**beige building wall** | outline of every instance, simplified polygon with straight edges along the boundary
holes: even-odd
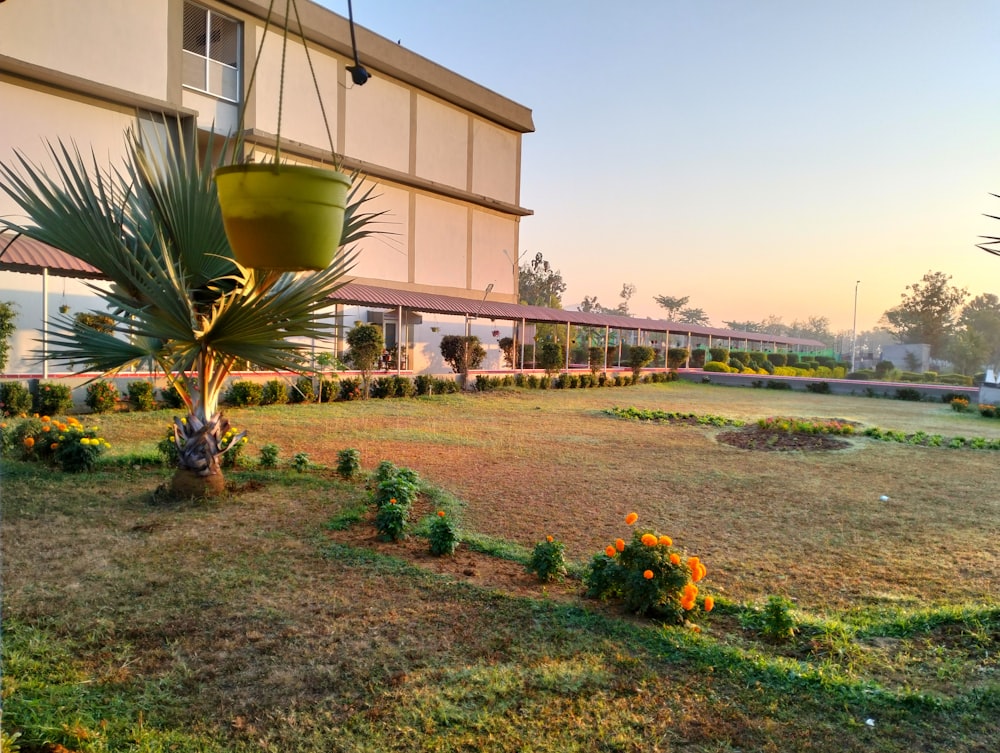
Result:
[[[393,80],[382,77],[371,78],[363,87],[354,85],[346,71],[343,75],[343,85],[345,89],[344,136],[343,152],[359,160],[403,173],[408,173],[410,168],[411,100],[411,89]]]
[[[414,280],[425,285],[466,289],[468,280],[468,208],[459,204],[424,195],[417,195],[415,205],[415,212],[412,225],[414,236]]]
[[[0,54],[52,70],[65,72],[87,80],[157,99],[168,99],[168,64],[171,59],[167,33],[171,0],[18,0],[5,3],[0,12]]]
[[[469,157],[468,152],[470,116],[453,106],[425,96],[417,95],[416,142],[416,174],[426,179],[461,189],[469,189]]]
[[[511,204],[517,204],[519,197],[519,172],[518,168],[520,160],[519,145],[520,135],[477,118],[473,122],[473,179],[470,189],[473,193],[492,197]]]

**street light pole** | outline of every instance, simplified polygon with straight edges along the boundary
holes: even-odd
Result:
[[[857,312],[858,290],[861,281],[859,279],[856,283],[854,299],[854,309],[852,331],[852,346],[851,369],[852,372],[856,370],[855,366],[856,352],[856,332]]]

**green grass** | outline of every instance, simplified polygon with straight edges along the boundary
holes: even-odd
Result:
[[[39,465],[3,462],[3,727],[29,753],[53,742],[78,751],[619,751],[659,750],[987,751],[1000,734],[1000,562],[995,535],[1000,519],[993,455],[858,440],[842,453],[769,457],[715,444],[716,427],[622,422],[601,413],[614,405],[752,420],[767,415],[837,418],[951,435],[988,436],[995,423],[932,404],[674,384],[624,389],[488,395],[231,411],[234,424],[251,428],[251,443],[277,442],[285,458],[307,451],[318,465],[306,473],[248,468],[229,475],[240,493],[212,503],[155,504],[152,493],[171,473],[141,461],[160,433],[163,416],[115,415],[100,420],[114,447],[99,472],[65,477]],[[702,557],[710,569],[704,587],[718,598],[714,612],[698,619],[702,631],[663,627],[577,595],[573,581],[559,589],[487,579],[490,563],[524,565],[533,544],[551,532],[566,541],[576,569],[626,529],[621,518],[632,509]],[[344,483],[331,472],[338,449],[358,447],[367,470],[386,459],[421,473],[421,517],[445,509],[463,532],[456,574],[434,572],[404,547],[372,547],[364,481]],[[774,641],[761,628],[761,608],[771,593],[789,597],[796,631],[788,641]],[[483,577],[474,581],[459,574],[467,559]],[[895,502],[887,507],[874,495],[885,487]],[[975,429],[955,430],[952,415]]]

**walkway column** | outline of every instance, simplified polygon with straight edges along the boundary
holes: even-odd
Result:
[[[691,354],[692,338],[691,333],[692,332],[688,331],[687,336],[687,352],[688,354],[685,363],[685,368],[690,368],[690,358]]]
[[[604,348],[604,363],[603,370],[606,374],[608,363],[608,349],[610,344],[609,341],[609,325],[606,325],[605,329]]]
[[[405,331],[403,306],[399,305],[397,311],[398,316],[397,323],[397,335],[396,352],[397,376],[401,375],[401,365],[402,343],[403,335]]]
[[[521,357],[520,362],[520,370],[523,374],[524,368],[525,346],[525,338],[526,322],[525,318],[522,318],[521,323],[521,348],[520,353]]]
[[[570,331],[571,325],[569,321],[567,321],[566,336],[566,352],[565,367],[568,372],[570,365],[570,348],[571,344],[570,339]]]
[[[42,270],[42,296],[43,300],[42,305],[42,348],[43,352],[42,369],[42,378],[46,380],[49,376],[47,351],[48,325],[49,314],[48,309],[48,281],[49,271],[47,267]]]

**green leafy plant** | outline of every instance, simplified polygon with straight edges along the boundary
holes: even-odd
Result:
[[[652,362],[655,356],[655,350],[649,346],[641,346],[637,345],[630,348],[628,358],[629,367],[632,369],[633,383],[637,382],[640,376],[642,368]]]
[[[62,420],[57,417],[43,416],[39,418],[23,419],[16,427],[6,427],[5,433],[9,431],[11,436],[4,440],[4,445],[12,451],[18,449],[23,460],[37,460],[48,463],[72,473],[92,470],[100,457],[110,445],[100,434],[99,428],[95,426],[85,427],[75,416]]]
[[[555,540],[554,536],[548,535],[545,541],[539,542],[535,545],[530,558],[526,566],[527,571],[536,575],[541,582],[550,582],[563,579],[567,573],[567,568],[565,558],[565,544]]]
[[[27,387],[19,382],[9,381],[0,383],[0,415],[7,416],[23,416],[31,411],[34,399]]]
[[[312,402],[315,396],[313,380],[311,377],[302,375],[297,378],[290,393],[290,402],[295,403],[307,403]]]
[[[261,396],[261,405],[282,405],[288,403],[289,399],[288,390],[284,382],[279,379],[274,379],[266,382],[263,386]]]
[[[67,385],[55,383],[41,383],[35,396],[34,407],[34,412],[44,416],[53,416],[65,413],[71,409],[73,403],[71,389]]]
[[[310,461],[306,452],[298,452],[293,456],[292,465],[295,470],[300,473],[304,473],[309,469]]]
[[[261,468],[268,469],[277,468],[280,451],[278,445],[274,443],[267,443],[261,447],[259,464]]]
[[[102,413],[111,412],[115,410],[119,396],[117,389],[108,381],[101,379],[91,383],[87,386],[86,391],[85,403],[94,413]]]
[[[150,382],[139,380],[129,382],[128,387],[129,405],[132,410],[143,412],[155,409],[154,388]]]
[[[950,402],[951,409],[957,412],[964,412],[968,411],[969,405],[969,399],[965,397],[953,397]]]
[[[458,530],[443,510],[438,512],[430,527],[428,536],[430,553],[436,556],[445,556],[453,554],[459,543]]]
[[[487,353],[476,336],[445,335],[440,342],[440,351],[442,358],[452,369],[453,373],[465,374],[480,367],[485,359]]]
[[[792,613],[793,604],[788,598],[778,595],[771,595],[763,608],[750,611],[742,617],[741,621],[744,628],[758,632],[764,640],[774,643],[784,643],[792,639],[797,631],[796,621]]]
[[[384,349],[384,341],[382,329],[374,324],[363,324],[359,323],[349,330],[346,337],[349,349],[346,355],[347,360],[356,369],[361,372],[362,386],[362,398],[366,400],[370,393],[370,382],[372,372],[376,367]]]
[[[16,330],[17,304],[10,301],[0,302],[0,373],[6,372],[10,351],[10,339]]]
[[[248,380],[237,380],[232,383],[225,395],[225,402],[232,406],[239,407],[257,406],[261,404],[264,392],[264,386],[256,382]]]
[[[339,451],[337,456],[338,460],[336,468],[336,473],[345,480],[350,480],[357,477],[361,472],[360,452],[358,449],[344,449]]]
[[[396,542],[406,537],[410,509],[409,505],[403,504],[392,498],[385,504],[378,508],[375,518],[375,525],[378,532],[378,536],[381,540]]]
[[[593,558],[584,576],[588,597],[605,599],[612,598],[621,600],[625,608],[637,614],[654,616],[677,625],[688,621],[696,606],[699,589],[696,583],[706,576],[707,570],[698,557],[685,556],[675,548],[670,536],[658,535],[654,530],[636,530],[630,542],[619,539]],[[714,599],[709,595],[702,600],[703,610],[709,612],[714,606]],[[634,525],[638,518],[637,513],[630,513],[626,518],[626,525]]]

